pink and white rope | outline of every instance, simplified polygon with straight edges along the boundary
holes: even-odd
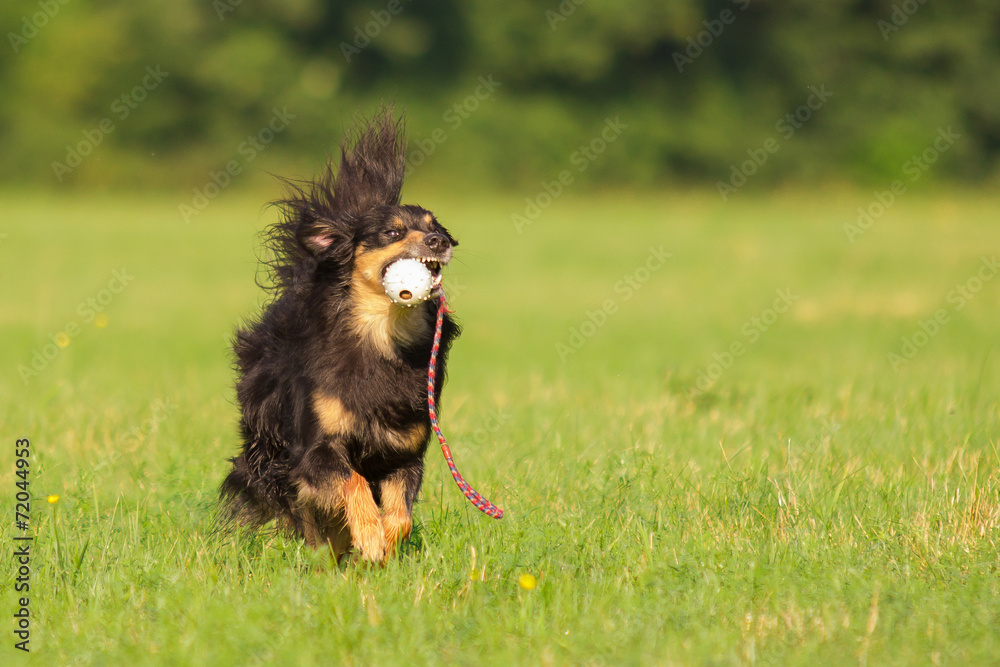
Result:
[[[504,516],[504,512],[472,488],[464,479],[458,471],[446,440],[438,424],[435,400],[436,370],[436,363],[440,345],[444,315],[447,309],[445,296],[442,290],[439,299],[439,303],[432,349],[428,372],[427,388],[428,400],[428,409],[432,427],[438,439],[451,474],[459,488],[468,500],[478,509],[492,518],[500,519]]]

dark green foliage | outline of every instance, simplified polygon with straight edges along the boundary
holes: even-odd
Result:
[[[266,167],[292,159],[309,166],[333,149],[357,112],[369,113],[384,99],[408,110],[411,138],[425,141],[413,156],[432,173],[534,185],[569,168],[581,179],[638,183],[699,179],[722,182],[770,137],[781,146],[749,179],[756,186],[789,180],[851,179],[880,185],[903,176],[904,162],[931,146],[938,128],[953,127],[962,139],[927,172],[936,178],[979,180],[996,177],[1000,147],[1000,5],[979,0],[944,3],[925,0],[788,0],[627,0],[620,2],[465,2],[414,3],[404,0],[360,2],[201,0],[126,2],[106,0],[13,0],[0,7],[6,53],[0,64],[0,176],[29,181],[70,184],[164,182],[201,186],[206,174],[241,156],[240,143],[266,126],[276,106],[295,116],[268,148]],[[580,168],[573,153],[599,136],[606,117],[618,117],[629,126],[621,141]],[[783,136],[775,124],[808,100],[810,87],[824,86],[835,95],[791,136]],[[148,65],[170,74],[123,118],[124,106],[113,104],[142,82]],[[79,168],[63,172],[51,163],[71,159],[66,147],[88,142],[85,131],[102,138]],[[500,85],[475,100],[481,77]],[[114,125],[111,132],[97,132],[104,117]],[[467,112],[453,109],[468,99]]]

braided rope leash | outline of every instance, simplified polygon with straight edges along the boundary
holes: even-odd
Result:
[[[442,333],[444,315],[447,309],[445,296],[442,290],[440,295],[434,336],[428,372],[427,388],[428,400],[428,409],[432,427],[438,439],[451,474],[459,488],[468,500],[478,509],[492,518],[500,519],[505,515],[503,511],[477,492],[466,482],[457,469],[447,442],[438,424],[435,399],[436,371],[436,365]]]

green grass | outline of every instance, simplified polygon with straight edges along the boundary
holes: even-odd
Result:
[[[439,453],[432,447],[412,543],[387,568],[338,567],[292,540],[214,530],[216,490],[238,445],[227,336],[262,300],[253,283],[255,234],[274,214],[259,207],[273,192],[226,194],[187,226],[176,209],[187,195],[60,197],[7,193],[0,251],[3,452],[0,482],[6,516],[14,516],[13,441],[32,438],[33,657],[46,664],[857,664],[994,664],[1000,653],[1000,359],[1000,280],[986,281],[960,311],[947,298],[1000,244],[997,197],[971,193],[905,196],[852,245],[842,228],[871,197],[861,192],[789,192],[770,198],[743,192],[724,205],[714,194],[565,194],[519,235],[509,217],[524,208],[523,194],[477,196],[432,191],[407,193],[436,211],[462,242],[446,280],[465,330],[454,351],[441,419],[460,468],[473,485],[508,512],[500,523],[477,513],[453,486]],[[940,308],[949,320],[897,373],[886,358]],[[77,311],[122,268],[135,277],[108,305],[100,328]],[[71,321],[81,328],[36,377],[22,383],[17,370]],[[742,332],[787,288],[798,300],[753,342]],[[661,246],[672,256],[630,295],[614,286]],[[735,342],[745,349],[705,392],[690,391],[711,363]],[[9,628],[18,596],[5,584],[0,605]],[[615,312],[593,330],[584,322],[610,298]],[[572,328],[592,333],[569,355]],[[0,536],[6,546],[17,532],[5,519]],[[538,577],[533,591],[518,585],[523,572]],[[0,581],[10,584],[14,565],[6,558]],[[3,661],[16,654],[4,630]]]

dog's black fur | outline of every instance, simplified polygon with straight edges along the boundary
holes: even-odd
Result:
[[[256,321],[237,331],[234,343],[243,446],[220,490],[227,515],[245,525],[260,526],[274,520],[315,547],[327,543],[339,557],[353,550],[369,561],[384,561],[410,532],[412,507],[419,490],[430,429],[426,397],[426,379],[436,315],[436,298],[409,309],[392,303],[382,290],[381,279],[387,265],[403,257],[421,258],[436,273],[450,260],[455,240],[427,209],[400,203],[405,154],[401,122],[385,109],[361,129],[353,146],[345,137],[338,174],[329,164],[324,177],[305,185],[291,185],[288,197],[279,203],[283,220],[269,230],[275,297]],[[438,361],[436,394],[440,398],[448,349],[460,331],[452,319],[446,315]]]

